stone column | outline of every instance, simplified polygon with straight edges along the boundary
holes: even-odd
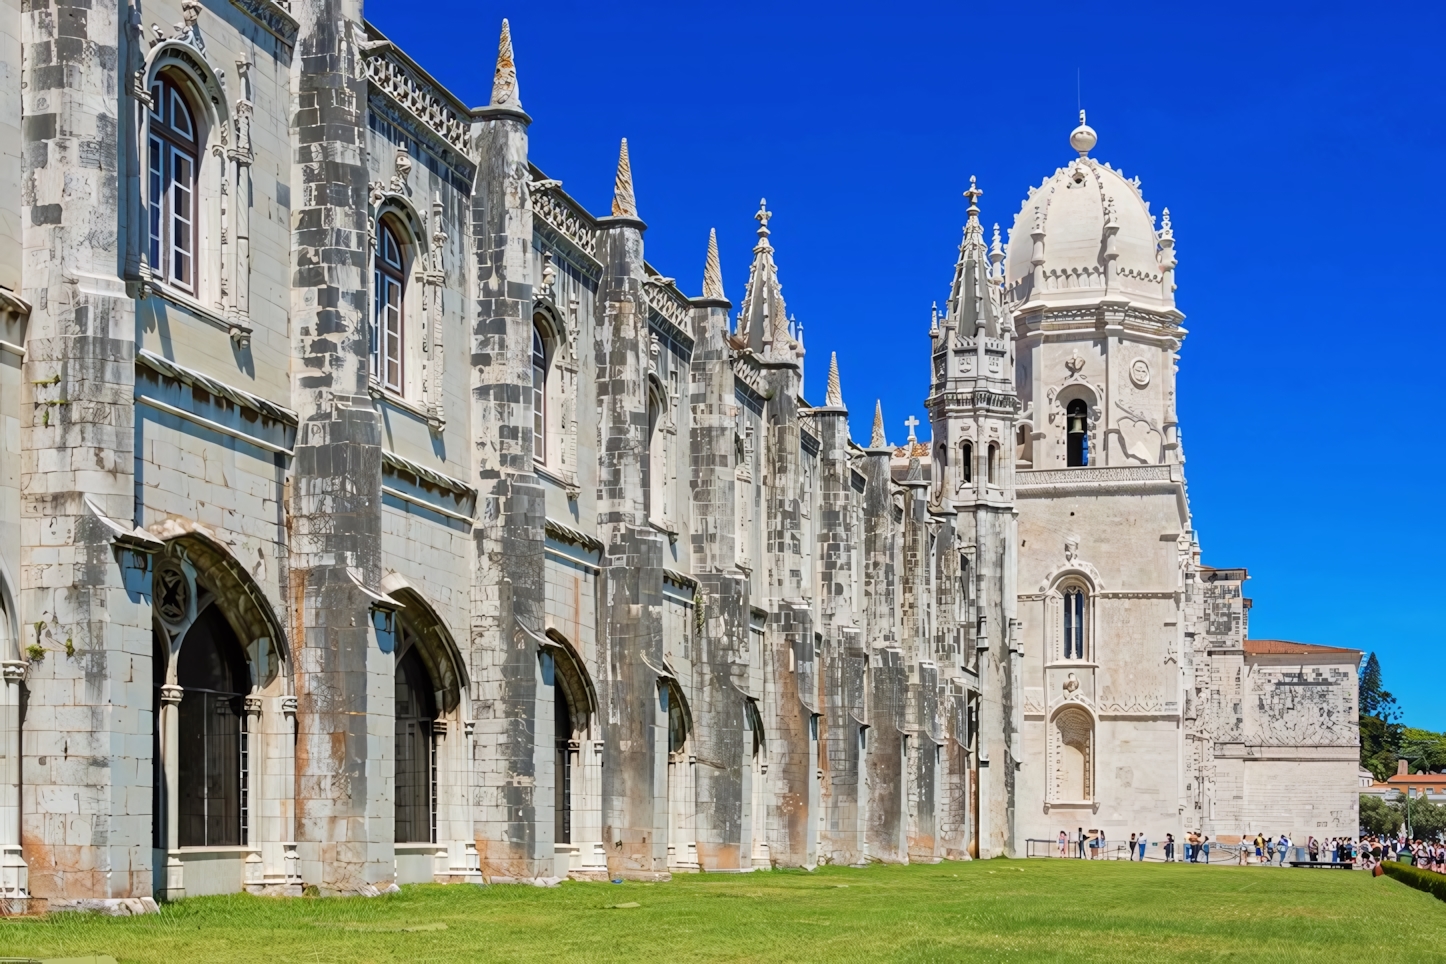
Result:
[[[261,853],[264,837],[262,817],[266,806],[264,791],[265,771],[265,736],[262,729],[263,699],[259,696],[246,696],[244,703],[246,747],[247,751],[245,804],[247,813],[247,833],[243,843],[248,849],[243,874],[243,885],[248,892],[261,893],[264,886],[264,861]]]
[[[857,864],[863,857],[860,817],[861,765],[859,725],[866,718],[861,696],[867,661],[860,643],[862,613],[854,611],[856,554],[860,551],[853,529],[854,513],[848,410],[843,406],[836,356],[831,362],[826,404],[808,410],[809,425],[820,441],[817,505],[818,534],[813,551],[818,554],[819,573],[817,606],[823,656],[820,703],[823,716],[821,764],[824,768],[824,826],[822,859],[845,864]]]
[[[730,349],[726,342],[731,304],[724,296],[715,239],[710,238],[702,298],[694,300],[692,315],[694,342],[689,375],[692,572],[699,581],[694,688],[692,748],[704,765],[696,769],[696,840],[699,865],[705,870],[736,870],[751,866],[751,827],[743,816],[750,805],[753,732],[746,728],[746,696],[749,691],[749,585],[745,574],[737,568],[738,507],[735,490],[737,407]]]
[[[184,690],[178,685],[170,682],[161,688],[161,751],[163,755],[164,807],[163,819],[167,859],[165,871],[165,891],[163,895],[167,900],[176,900],[185,898],[184,867],[179,856],[179,708]]]
[[[555,752],[551,742],[541,743],[540,727],[551,722],[550,707],[542,707],[539,647],[545,631],[545,491],[534,471],[531,371],[533,289],[530,259],[533,229],[528,151],[528,117],[517,98],[510,39],[505,23],[491,105],[474,114],[478,164],[470,211],[473,304],[470,330],[472,473],[479,490],[468,660],[478,737],[474,743],[476,791],[483,801],[473,828],[484,875],[514,878],[550,877],[554,863],[550,805],[537,781]]]
[[[367,84],[356,62],[364,35],[360,0],[297,0],[291,10],[301,24],[292,69],[292,135],[295,144],[292,225],[292,326],[295,367],[293,403],[299,415],[290,491],[291,545],[290,569],[298,733],[296,771],[297,840],[304,879],[325,894],[366,893],[395,879],[391,805],[385,794],[380,761],[391,762],[394,657],[383,650],[370,611],[381,577],[381,437],[379,417],[368,394],[369,340],[368,190],[365,151]]]
[[[598,532],[605,545],[600,582],[607,588],[598,605],[602,611],[598,686],[601,715],[607,726],[602,773],[603,838],[611,875],[654,879],[667,873],[666,809],[667,713],[661,705],[659,683],[664,668],[661,624],[663,536],[647,524],[642,485],[642,467],[647,417],[648,307],[644,291],[643,222],[637,217],[625,144],[616,180],[613,217],[602,219],[597,251],[604,268],[597,299],[592,341],[597,363],[595,390],[599,409]]]
[[[24,744],[21,831],[32,895],[52,900],[140,898],[152,893],[149,795],[151,622],[146,587],[128,594],[122,567],[131,554],[118,550],[96,510],[127,530],[134,525],[134,307],[118,271],[127,254],[119,234],[117,202],[131,187],[119,177],[118,128],[131,123],[136,106],[117,69],[128,60],[120,45],[127,10],[115,0],[61,0],[44,6],[25,6],[19,17],[25,65],[12,84],[23,114],[20,220],[25,260],[20,296],[32,306],[23,371],[24,407],[30,418],[22,428],[19,610],[25,615],[23,649],[35,647],[26,682],[31,711]],[[66,707],[65,724],[45,723],[44,709]],[[79,767],[65,760],[106,759],[107,766]]]
[[[864,645],[868,654],[868,745],[862,765],[866,813],[865,842],[868,857],[889,862],[905,861],[907,851],[899,845],[905,831],[904,764],[905,746],[903,709],[907,679],[895,617],[898,591],[898,533],[894,521],[894,485],[891,478],[892,447],[888,446],[877,410],[875,432],[859,468],[865,477],[863,512]]]
[[[0,899],[28,898],[28,869],[22,853],[20,833],[20,689],[26,672],[24,661],[6,659],[0,666],[3,679],[0,683],[0,742]]]
[[[801,504],[802,482],[800,425],[797,400],[801,389],[799,364],[781,344],[776,352],[762,361],[762,378],[769,396],[766,409],[764,519],[765,606],[770,613],[766,635],[764,721],[770,733],[770,786],[773,810],[769,841],[773,859],[784,866],[812,866],[815,860],[819,774],[817,752],[818,683],[810,589],[803,585],[804,560],[801,553],[815,551],[807,542]],[[781,325],[778,330],[780,343],[784,333]]]

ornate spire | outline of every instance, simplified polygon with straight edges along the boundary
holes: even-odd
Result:
[[[887,444],[881,405],[881,400],[876,400],[876,408],[872,430],[870,448],[877,449],[888,448]]]
[[[978,327],[983,325],[989,335],[998,337],[1000,325],[998,315],[989,292],[995,272],[990,252],[985,246],[978,202],[984,191],[977,186],[976,178],[971,176],[969,189],[963,193],[968,202],[967,215],[949,299],[946,305],[946,325],[954,327],[965,337],[973,337]],[[999,241],[996,232],[995,245]]]
[[[758,353],[767,353],[771,356],[784,356],[798,345],[790,335],[788,317],[770,241],[768,223],[773,215],[766,208],[766,199],[762,199],[755,219],[759,221],[758,242],[753,249],[754,257],[739,318],[738,337],[749,348]]]
[[[844,407],[841,391],[837,355],[834,351],[831,355],[825,402],[826,406],[840,408]]]
[[[992,241],[989,251],[989,259],[993,268],[991,272],[991,280],[998,285],[1002,285],[1004,281],[1004,271],[1002,265],[1005,258],[1005,251],[1002,244],[999,223],[993,223]]]
[[[621,142],[612,206],[612,215],[617,217],[638,218],[627,141],[624,137]]]
[[[703,298],[714,300],[726,300],[721,275],[721,270],[716,237],[716,229],[710,229],[703,280]]]
[[[503,18],[490,105],[494,107],[508,107],[520,110],[521,106],[509,22]]]

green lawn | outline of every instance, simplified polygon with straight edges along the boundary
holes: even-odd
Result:
[[[242,896],[191,899],[138,919],[60,913],[47,919],[0,920],[0,956],[71,957],[93,954],[164,964],[258,961],[268,964],[393,961],[946,961],[973,960],[1202,961],[1223,958],[1286,961],[1446,961],[1446,903],[1391,879],[1352,872],[1041,860],[991,862],[687,876],[666,884],[567,884],[551,889],[517,886],[417,886],[380,898],[280,900]]]

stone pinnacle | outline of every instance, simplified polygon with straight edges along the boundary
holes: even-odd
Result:
[[[509,22],[503,18],[491,98],[490,106],[521,109],[520,99]]]
[[[876,400],[876,408],[870,445],[871,448],[880,449],[888,447],[885,432],[881,404],[881,400]]]
[[[614,196],[612,204],[612,214],[616,217],[638,218],[634,192],[627,141],[624,137],[621,141],[620,151],[615,181]]]
[[[825,405],[831,407],[843,407],[838,365],[836,352],[832,352],[826,392]]]
[[[710,229],[703,281],[703,295],[704,299],[721,300],[726,300],[721,275],[721,270],[716,237],[716,229]]]

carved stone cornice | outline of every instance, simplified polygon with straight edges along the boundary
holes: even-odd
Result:
[[[270,0],[231,0],[232,4],[261,26],[271,33],[289,47],[294,47],[299,31],[299,22],[290,14],[290,0],[281,0],[277,3]]]
[[[534,166],[530,172],[533,179],[530,189],[534,220],[542,220],[561,238],[600,267],[597,257],[597,235],[596,220],[577,202],[562,190],[559,182],[549,180]]]
[[[368,32],[374,39],[362,46],[363,67],[371,85],[402,112],[414,119],[423,128],[470,160],[474,157],[471,142],[470,110],[395,45],[368,23]]]

